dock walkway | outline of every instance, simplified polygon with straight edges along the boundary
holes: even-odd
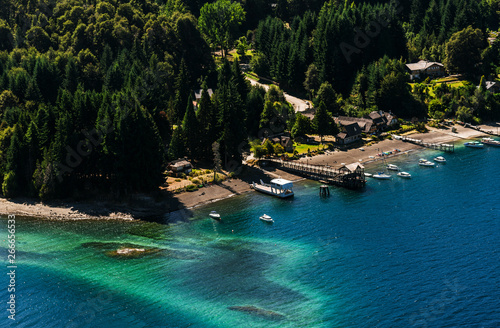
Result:
[[[475,126],[465,122],[464,127],[467,128],[473,129],[482,133],[489,134],[487,135],[495,136],[499,137],[500,135],[498,132],[498,127],[496,134],[494,131],[490,130],[485,130],[483,129],[479,126]]]
[[[409,142],[423,147],[446,152],[454,152],[454,145],[452,144],[445,144],[431,143],[425,142],[419,139],[417,139],[411,138],[406,136],[392,135],[392,138],[396,140],[400,140],[405,142]]]

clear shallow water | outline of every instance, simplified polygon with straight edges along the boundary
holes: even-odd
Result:
[[[419,167],[416,163],[420,157],[431,159],[441,153],[430,151],[410,153],[390,160],[414,176],[410,181],[394,177],[389,181],[369,180],[366,190],[360,193],[331,187],[331,198],[319,198],[319,183],[303,182],[295,185],[296,198],[292,200],[281,200],[255,193],[240,196],[196,209],[190,222],[167,226],[141,222],[59,222],[17,218],[17,309],[15,326],[22,327],[450,327],[500,327],[500,255],[500,197],[498,165],[500,158],[500,149],[459,149],[453,154],[444,154],[449,163],[432,168]],[[109,257],[106,252],[118,249],[123,243],[161,250],[142,258],[128,259]],[[230,310],[230,306],[253,306],[278,313],[284,317],[262,316]],[[7,277],[0,271],[0,300],[8,300]],[[1,260],[6,273],[6,237],[1,238]],[[224,220],[218,223],[205,215],[214,209],[220,212]],[[258,219],[265,212],[276,220],[272,226]],[[2,217],[0,233],[6,236],[6,219]],[[10,322],[4,310],[0,323]],[[372,165],[366,171],[376,173],[377,167]]]

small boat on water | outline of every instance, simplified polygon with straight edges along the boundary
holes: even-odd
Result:
[[[493,138],[485,137],[486,138],[482,138],[481,141],[484,144],[499,147],[500,147],[500,141],[494,140]]]
[[[275,222],[274,221],[269,215],[265,214],[263,214],[259,219],[266,222],[271,223]]]
[[[384,180],[391,179],[391,175],[386,174],[383,172],[378,172],[378,173],[373,175],[372,177],[376,179],[380,179]]]
[[[210,217],[217,220],[221,220],[220,214],[215,211],[211,211],[209,215],[209,217]]]
[[[468,142],[464,143],[464,146],[472,148],[483,148],[484,146],[484,144],[478,141],[471,141],[473,142]]]
[[[402,178],[411,178],[411,174],[407,172],[400,172],[396,175]]]
[[[372,177],[372,174],[370,173],[364,173],[365,177]]]
[[[388,170],[399,171],[399,167],[396,165],[392,164],[388,164],[387,167]]]
[[[425,159],[420,159],[418,164],[421,166],[434,167],[435,165],[436,164]]]
[[[434,157],[434,161],[442,163],[446,163],[446,159],[444,157],[440,156],[439,156],[435,158]]]

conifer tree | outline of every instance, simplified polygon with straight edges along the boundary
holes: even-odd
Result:
[[[202,87],[202,93],[201,98],[198,105],[198,109],[196,113],[196,117],[200,127],[201,137],[201,142],[200,155],[205,158],[210,158],[211,154],[211,147],[213,143],[217,138],[216,132],[217,130],[217,117],[215,113],[214,107],[210,98],[206,82],[203,82]]]
[[[170,160],[174,160],[182,157],[185,155],[184,136],[183,131],[181,126],[178,126],[178,127],[174,129],[172,137],[169,146],[168,152],[168,156]]]
[[[187,152],[191,159],[199,156],[199,151],[201,140],[201,133],[199,124],[195,113],[191,94],[189,96],[185,113],[182,123],[182,129],[184,133],[185,141]]]
[[[323,136],[328,135],[334,135],[338,133],[338,129],[335,123],[331,114],[326,109],[326,105],[322,102],[320,102],[313,119],[313,125],[315,132],[319,135],[321,139],[321,143],[323,143]]]

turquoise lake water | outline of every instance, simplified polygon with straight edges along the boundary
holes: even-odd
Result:
[[[397,178],[387,181],[369,180],[364,192],[332,188],[330,198],[319,198],[319,183],[307,181],[294,184],[295,199],[281,200],[253,192],[195,209],[190,221],[171,225],[143,222],[89,221],[51,221],[16,217],[16,322],[7,319],[8,279],[6,216],[0,219],[1,262],[0,277],[0,299],[4,307],[0,314],[0,326],[33,327],[488,327],[500,327],[500,176],[499,172],[500,148],[471,149],[458,146],[454,154],[444,154],[448,162],[433,168],[418,167],[417,162],[420,157],[431,159],[443,153],[421,150],[389,160],[414,175],[410,181]],[[127,259],[112,257],[108,253],[124,245],[158,250],[142,258]],[[262,312],[242,312],[229,309],[234,306],[254,306]],[[206,217],[212,209],[222,214],[222,223]],[[271,225],[257,219],[264,213],[271,215],[276,222]],[[368,167],[367,172],[376,172],[383,163]]]

